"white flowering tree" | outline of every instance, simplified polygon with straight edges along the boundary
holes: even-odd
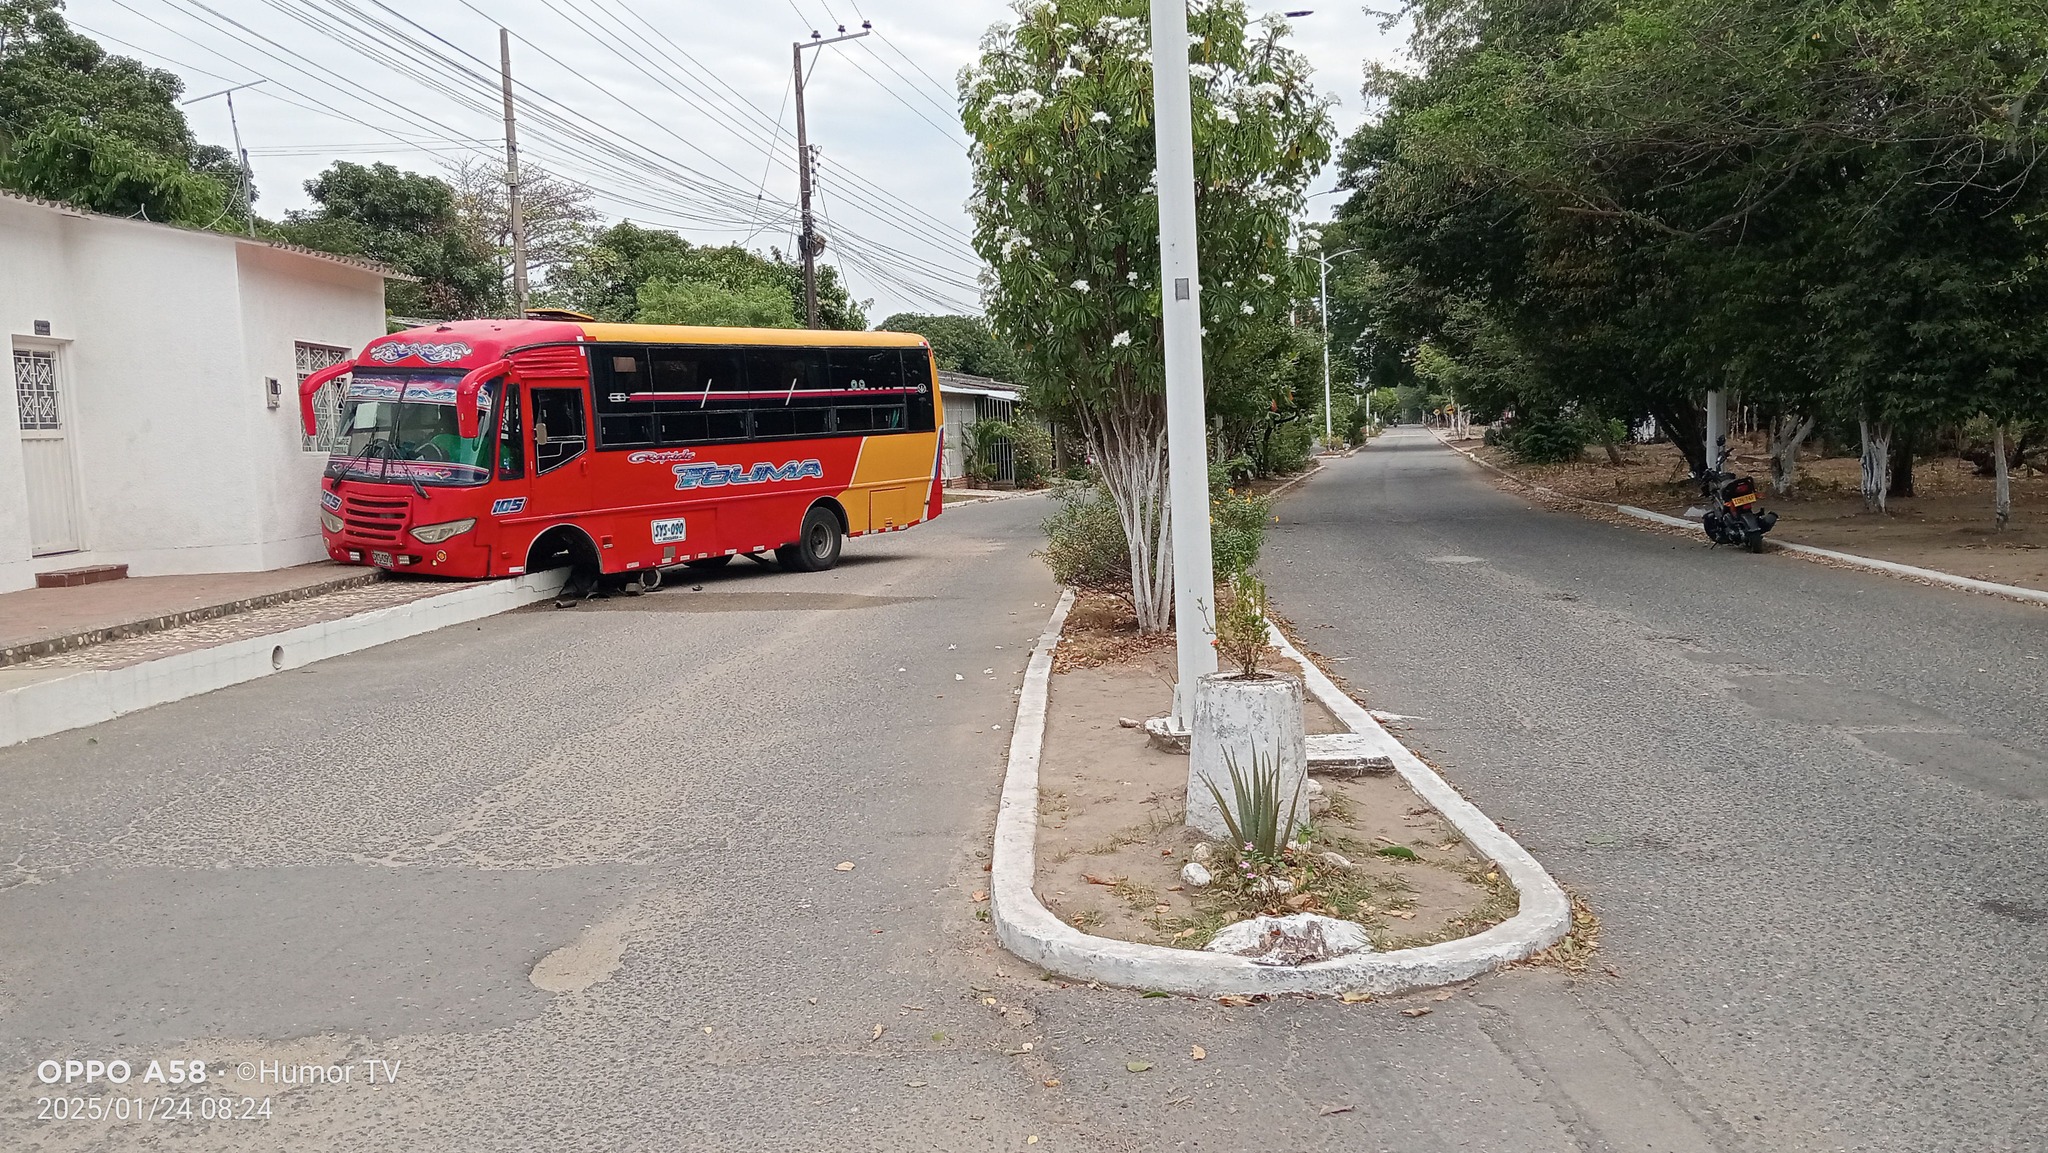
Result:
[[[1146,0],[1017,0],[1015,22],[995,25],[983,39],[981,57],[961,74],[963,121],[973,141],[975,245],[990,267],[985,292],[989,320],[1019,349],[1034,406],[1082,433],[1118,510],[1130,546],[1133,601],[1141,630],[1162,631],[1170,624],[1172,578],[1168,516],[1162,320],[1149,32]],[[1277,16],[1251,21],[1239,0],[1190,4],[1191,69],[1205,349],[1211,364],[1230,364],[1232,349],[1287,310],[1297,272],[1288,251],[1305,186],[1330,155],[1329,102],[1312,90],[1304,57],[1284,46],[1288,26]],[[1228,393],[1234,381],[1210,377],[1211,396]]]

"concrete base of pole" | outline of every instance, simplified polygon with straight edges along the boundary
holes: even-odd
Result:
[[[1194,704],[1186,804],[1186,825],[1214,839],[1227,839],[1230,835],[1210,783],[1237,815],[1230,765],[1234,763],[1242,775],[1249,776],[1255,768],[1279,766],[1279,796],[1283,809],[1293,797],[1305,797],[1307,759],[1303,715],[1303,687],[1299,678],[1285,675],[1246,679],[1234,673],[1214,673],[1199,678]]]

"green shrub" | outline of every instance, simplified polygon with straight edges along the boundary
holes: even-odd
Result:
[[[1117,510],[1106,489],[1097,483],[1068,481],[1057,484],[1054,490],[1055,510],[1041,525],[1048,541],[1042,554],[1060,583],[1082,589],[1106,592],[1128,600],[1132,597],[1129,548]]]
[[[1220,492],[1211,492],[1211,531],[1213,567],[1218,580],[1249,571],[1257,561],[1271,516],[1269,503],[1264,499],[1241,494],[1227,488]]]
[[[1526,463],[1559,463],[1579,460],[1586,442],[1586,423],[1574,415],[1551,410],[1527,409],[1518,412],[1501,433],[1500,441],[1517,460]],[[1494,431],[1490,427],[1487,439],[1492,440]]]
[[[1129,549],[1117,510],[1106,489],[1098,482],[1060,480],[1054,486],[1055,511],[1040,525],[1047,538],[1042,555],[1060,583],[1079,588],[1106,592],[1127,600],[1131,598]],[[1258,559],[1271,516],[1268,501],[1223,488],[1211,493],[1211,520],[1213,575],[1220,581],[1249,570]]]
[[[1048,430],[1036,421],[1022,420],[1010,423],[1009,434],[1011,439],[1014,483],[1020,488],[1039,488],[1047,483],[1053,455],[1052,439]]]

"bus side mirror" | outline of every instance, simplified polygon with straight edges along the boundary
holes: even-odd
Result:
[[[351,372],[354,367],[352,363],[345,362],[319,370],[302,381],[299,388],[300,415],[305,436],[318,437],[317,417],[313,398],[321,387]]]
[[[465,439],[473,439],[479,435],[481,423],[480,393],[483,385],[496,377],[509,374],[512,366],[509,360],[501,359],[467,373],[457,385],[456,408],[459,435]]]

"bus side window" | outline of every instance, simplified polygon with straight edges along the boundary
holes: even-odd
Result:
[[[545,474],[581,455],[586,446],[583,391],[575,388],[533,388],[531,392],[533,416],[536,474]]]
[[[835,348],[828,351],[828,386],[837,394],[829,398],[835,406],[834,430],[840,432],[901,431],[904,427],[905,408],[904,377],[898,349],[892,348]]]
[[[932,431],[935,427],[934,385],[929,354],[922,349],[906,349],[901,352],[905,386],[913,391],[908,395],[908,430],[913,431]]]
[[[500,425],[498,475],[500,479],[521,479],[525,474],[525,463],[523,439],[523,423],[521,417],[520,388],[508,379],[502,386],[504,396]]]

